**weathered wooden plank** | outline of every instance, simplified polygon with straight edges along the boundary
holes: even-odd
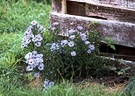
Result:
[[[62,2],[61,4],[62,0],[52,0],[52,11],[54,12],[58,12],[59,14],[62,10]]]
[[[86,16],[86,14],[85,3],[71,2],[67,2],[67,13],[69,14],[81,16]]]
[[[59,28],[61,31],[62,32],[65,34],[67,33],[69,29],[74,29],[78,26],[83,26],[85,31],[90,30],[95,30],[101,33],[101,38],[104,38],[106,36],[112,38],[114,40],[116,40],[119,45],[127,46],[131,47],[135,47],[135,24],[131,23],[121,22],[116,21],[112,21],[97,19],[85,17],[79,16],[69,15],[65,14],[53,13],[54,12],[50,13],[50,18],[51,16],[50,20],[52,25],[55,22],[59,22],[60,25]],[[88,25],[93,23],[93,22],[96,23],[92,25],[91,24],[90,29]]]
[[[103,5],[105,4],[100,5],[92,4],[89,3],[89,4],[74,2],[68,1],[67,4],[67,13],[73,15],[84,16],[96,18],[101,19],[114,20],[116,21],[129,22],[135,23],[135,10],[121,8],[106,6]]]
[[[61,4],[62,2],[62,6],[61,13],[66,14],[67,12],[67,1],[66,0],[62,0]]]
[[[86,16],[93,16],[94,17],[95,16],[105,18],[108,20],[116,20],[124,22],[130,22],[135,23],[135,10],[124,9],[120,8],[111,7],[105,6],[101,5],[103,6],[94,5],[90,4],[86,4]]]
[[[85,3],[86,3],[90,4],[88,3],[92,4],[101,5],[99,4],[103,5],[101,4],[107,4],[108,7],[108,5],[112,7],[116,7],[121,8],[119,7],[131,9],[135,9],[135,0],[68,0],[66,1],[71,1]]]
[[[119,54],[114,54],[104,53],[100,53],[101,56],[112,57],[110,58],[121,59],[133,61],[135,62],[135,56],[131,55],[127,55]]]
[[[128,22],[135,23],[135,9],[129,9],[121,8],[113,6],[114,7],[107,5],[101,4],[87,3],[83,1],[83,3],[78,3],[81,1],[79,0],[74,0],[76,1],[80,1],[78,2],[71,2],[72,0],[66,2],[65,0],[53,0],[52,7],[53,12],[63,13],[67,13],[73,15],[84,16],[96,18],[101,19],[113,20],[117,21]],[[88,1],[91,2],[92,0]],[[102,0],[104,1],[106,0]],[[86,1],[88,2],[87,0]]]

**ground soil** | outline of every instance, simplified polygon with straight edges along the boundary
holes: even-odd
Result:
[[[131,78],[135,76],[135,72],[134,68],[135,70],[135,65],[129,64],[122,64],[118,62],[114,61],[116,62],[113,62],[111,63],[114,68],[115,66],[116,70],[110,70],[108,74],[104,76],[100,77],[96,76],[98,77],[94,77],[90,76],[90,78],[86,78],[76,77],[74,80],[74,82],[80,83],[78,82],[82,81],[80,82],[84,81],[85,82],[84,85],[86,86],[90,86],[94,84],[99,85],[97,86],[101,86],[104,85],[106,90],[111,94],[112,94],[117,91],[118,92],[120,92],[121,93],[129,83]],[[120,70],[123,69],[128,68],[126,67],[131,67],[128,69],[123,71],[123,74],[118,75],[118,72],[122,71]]]

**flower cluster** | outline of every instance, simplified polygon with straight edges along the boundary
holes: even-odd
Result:
[[[45,79],[44,81],[44,85],[43,86],[45,89],[46,90],[50,88],[54,85],[54,82],[49,81],[51,80]]]
[[[43,54],[37,54],[37,51],[33,51],[28,53],[25,55],[26,63],[29,65],[26,67],[26,71],[32,71],[37,68],[38,70],[42,71],[44,68],[43,58]]]
[[[41,46],[41,42],[43,39],[41,35],[46,29],[41,25],[35,21],[32,21],[30,26],[29,26],[24,34],[24,36],[21,47],[24,48],[28,46],[30,42],[34,42],[34,43],[36,47],[40,47]],[[37,32],[38,32],[40,33],[36,35]]]
[[[62,41],[58,40],[58,42],[52,44],[50,48],[51,52],[52,51],[58,50],[62,48],[62,49],[66,46],[67,46],[73,49],[75,49],[77,48],[73,48],[78,46],[80,46],[76,44],[79,44],[75,42],[78,41],[76,42],[80,41],[77,39],[81,39],[81,40],[83,43],[84,44],[87,46],[87,50],[86,51],[89,55],[93,50],[94,52],[95,48],[94,44],[91,43],[88,39],[89,39],[87,35],[88,33],[81,32],[83,31],[83,27],[81,26],[77,26],[77,30],[72,30],[74,29],[69,30],[68,34],[69,32],[69,34],[68,38],[65,40],[60,40]],[[76,56],[77,54],[78,53],[74,50],[72,50],[70,53],[71,56]]]

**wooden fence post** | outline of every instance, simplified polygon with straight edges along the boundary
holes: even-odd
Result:
[[[67,0],[62,0],[61,4],[62,2],[62,6],[61,13],[66,14],[67,12]]]

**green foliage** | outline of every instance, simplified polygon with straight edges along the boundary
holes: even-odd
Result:
[[[50,58],[50,60],[47,64],[52,67],[54,67],[53,71],[55,72],[53,73],[57,73],[57,78],[58,76],[59,78],[58,74],[59,75],[65,78],[73,78],[79,76],[83,77],[94,76],[99,77],[103,75],[107,72],[107,68],[106,65],[110,62],[102,58],[98,57],[99,53],[99,45],[100,47],[99,38],[100,40],[98,32],[93,31],[88,33],[87,37],[87,41],[91,42],[88,44],[85,44],[85,41],[82,41],[80,36],[81,35],[76,32],[75,32],[68,37],[66,37],[63,39],[64,38],[60,36],[56,33],[60,33],[59,32],[57,29],[55,32],[51,32],[52,36],[52,45],[54,44],[58,44],[59,49],[57,50],[52,51],[48,57]],[[68,44],[63,47],[62,48],[61,44],[60,44],[62,40],[73,41],[75,45],[73,47],[69,47]],[[93,51],[92,49],[90,53],[87,53],[89,45],[94,45],[95,47]],[[71,56],[71,52],[72,52],[74,51],[76,52],[76,56]],[[72,40],[70,40],[70,36],[72,36],[75,35],[75,38]],[[82,33],[84,36],[85,34],[84,32],[84,34]],[[56,72],[60,71],[59,72],[59,73]]]
[[[116,41],[111,39],[112,38],[106,37],[105,36],[104,40],[108,47],[112,48],[110,49],[116,50],[115,46],[112,44],[116,44]]]
[[[69,82],[65,82],[65,81],[52,87],[48,90],[47,91],[43,90],[40,88],[35,88],[31,89],[31,88],[27,86],[24,86],[20,83],[22,82],[18,82],[14,81],[14,83],[10,83],[10,82],[4,79],[0,79],[1,82],[0,83],[1,87],[0,85],[0,94],[2,94],[2,96],[119,96],[119,93],[109,94],[109,92],[107,92],[104,88],[104,86],[99,87],[99,86],[96,85],[88,87],[89,86],[82,87],[85,85],[81,84],[76,85],[74,84]]]
[[[133,77],[130,81],[129,83],[123,91],[124,92],[120,95],[122,96],[135,96],[135,77]]]
[[[49,26],[49,19],[48,14],[51,9],[49,5],[44,4],[40,3],[36,3],[35,1],[21,0],[19,0],[19,1],[15,3],[14,0],[11,2],[12,1],[7,1],[3,0],[5,1],[2,0],[1,4],[0,2],[1,7],[0,5],[0,33],[5,32],[14,32],[19,31],[23,32],[25,31],[27,26],[28,26],[28,23],[32,21],[34,18],[34,20],[38,20],[41,24],[47,27]],[[43,22],[46,21],[45,23]]]

